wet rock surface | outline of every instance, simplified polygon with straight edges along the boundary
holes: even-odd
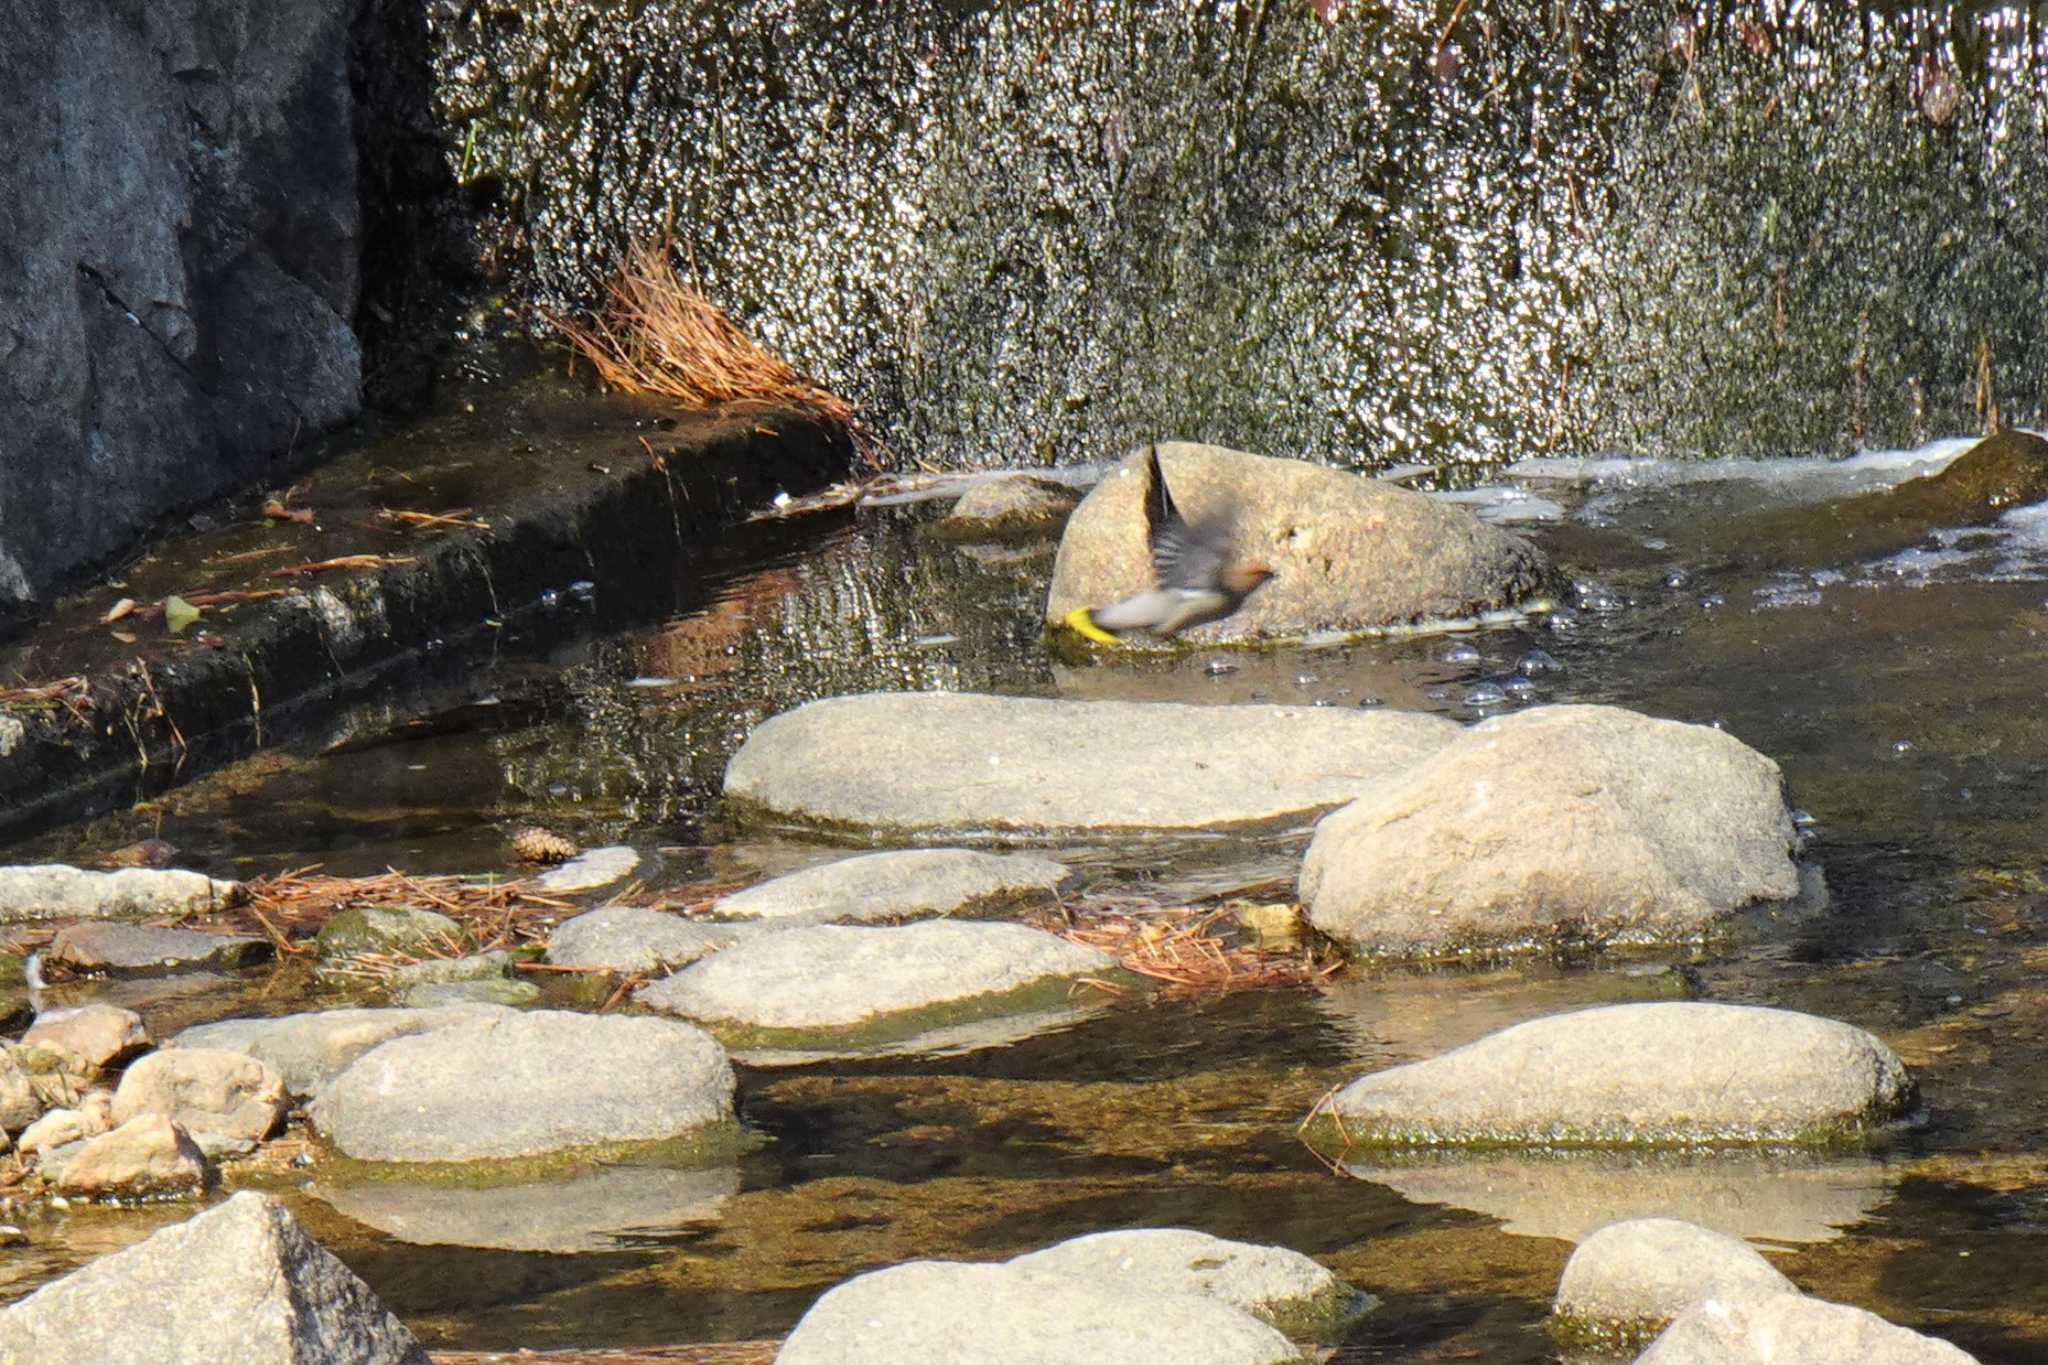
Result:
[[[1031,987],[1114,970],[1115,958],[1037,929],[1011,924],[930,921],[894,927],[814,926],[789,929],[728,950],[640,990],[635,998],[652,1008],[706,1022],[779,1030],[845,1029],[875,1022],[883,1017],[1004,995]]]
[[[413,908],[400,909],[368,908],[344,910],[330,917],[322,927],[318,936],[319,954],[323,960],[339,959],[364,952],[403,953],[464,942],[464,932],[454,919],[439,912]]]
[[[681,1137],[733,1119],[734,1074],[722,1047],[695,1027],[671,1020],[590,1016],[559,1011],[536,1011],[479,1018],[385,1042],[360,1056],[322,1089],[309,1111],[315,1126],[344,1154],[365,1159],[401,1162],[446,1162],[545,1154],[579,1146]]]
[[[1893,1324],[1865,1310],[1794,1294],[1751,1291],[1718,1295],[1695,1304],[1671,1324],[1637,1359],[1637,1365],[1772,1365],[1796,1361],[1804,1365],[1974,1365],[1976,1358],[1952,1345]]]
[[[68,926],[58,933],[47,952],[46,962],[80,972],[117,973],[168,970],[186,967],[240,967],[270,957],[272,944],[256,936],[220,934],[116,923],[89,923]]]
[[[358,1278],[302,1230],[275,1198],[247,1191],[183,1223],[162,1230],[136,1246],[106,1256],[0,1312],[0,1340],[10,1343],[10,1359],[25,1365],[64,1365],[83,1360],[175,1362],[234,1361],[257,1365],[346,1360],[363,1365],[429,1365],[424,1349]]]
[[[442,1009],[393,1009],[351,1008],[303,1013],[272,1018],[234,1019],[190,1027],[170,1039],[166,1046],[223,1049],[245,1053],[274,1067],[284,1078],[290,1094],[308,1098],[366,1052],[391,1039],[496,1017],[506,1012],[496,1006],[465,1006]]]
[[[1299,892],[1315,927],[1352,945],[1398,953],[1537,943],[1563,938],[1681,941],[1697,937],[1716,920],[1755,902],[1789,900],[1800,892],[1793,825],[1777,765],[1718,729],[1655,719],[1610,706],[1549,706],[1484,721],[1322,821],[1303,865]]]
[[[186,1131],[235,1139],[260,1140],[270,1135],[283,1119],[288,1103],[283,1076],[269,1065],[243,1053],[204,1048],[182,1047],[158,1050],[128,1067],[113,1098],[112,1116],[117,1125],[141,1114],[160,1114],[176,1120]]]
[[[1070,486],[1051,480],[1017,475],[978,481],[959,498],[946,516],[934,525],[934,533],[955,539],[1006,538],[1055,534],[1081,498]]]
[[[651,972],[685,965],[740,940],[740,931],[732,926],[689,921],[676,914],[638,906],[607,906],[564,921],[549,934],[547,960],[557,965],[608,970],[622,973]]]
[[[58,864],[0,867],[0,922],[48,919],[136,918],[177,917],[207,913],[233,903],[240,891],[237,882],[215,880],[200,873],[177,869],[125,868],[113,871],[93,871]]]
[[[1312,813],[1349,801],[1451,741],[1460,731],[1451,721],[1420,715],[1267,705],[1206,707],[1160,703],[1073,702],[949,693],[876,693],[814,702],[772,718],[754,730],[726,768],[725,794],[753,811],[830,828],[906,834],[985,830],[1043,833],[1083,830],[1183,830],[1252,825]]]
[[[1294,459],[1277,459],[1211,446],[1165,441],[1156,447],[1166,483],[1179,510],[1195,525],[1234,511],[1236,556],[1271,568],[1274,576],[1233,615],[1185,633],[1190,642],[1298,637],[1322,630],[1364,629],[1468,617],[1527,604],[1549,590],[1555,576],[1546,556],[1522,536],[1483,523],[1466,509],[1405,489]],[[1046,605],[1045,620],[1055,624],[1076,608],[1103,606],[1156,585],[1144,509],[1149,451],[1141,449],[1125,459],[1076,509],[1063,534]]]
[[[1701,1299],[1798,1291],[1792,1282],[1745,1242],[1684,1221],[1644,1217],[1611,1224],[1596,1231],[1577,1247],[1561,1276],[1552,1314],[1572,1336],[1617,1341],[1646,1340]]]
[[[1695,1002],[1616,1005],[1560,1014],[1520,1024],[1434,1058],[1365,1076],[1338,1092],[1330,1103],[1348,1142],[1386,1145],[1483,1143],[1566,1144],[1825,1142],[1850,1136],[1893,1116],[1912,1098],[1913,1085],[1904,1065],[1883,1042],[1852,1026],[1792,1011]]]
[[[1276,1329],[1229,1304],[1197,1294],[1156,1291],[1134,1298],[1126,1286],[1105,1286],[1084,1278],[1011,1266],[922,1261],[861,1275],[827,1292],[801,1319],[775,1359],[779,1365],[883,1365],[915,1359],[925,1365],[984,1365],[997,1360],[1026,1365],[1085,1360],[1174,1361],[1181,1365],[1277,1365],[1302,1359],[1294,1345]]]
[[[720,898],[711,909],[716,916],[786,924],[908,920],[959,913],[970,913],[1047,903],[1078,880],[1065,865],[1049,859],[1025,855],[1002,855],[959,849],[895,851],[863,855],[804,869]]]
[[[640,854],[629,846],[614,845],[588,850],[533,879],[536,889],[545,894],[568,895],[594,890],[620,880],[632,873],[641,861]]]

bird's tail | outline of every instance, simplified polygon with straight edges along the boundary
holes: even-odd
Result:
[[[1118,637],[1103,629],[1095,623],[1091,609],[1081,606],[1069,612],[1063,619],[1065,625],[1085,638],[1104,644],[1119,644]]]

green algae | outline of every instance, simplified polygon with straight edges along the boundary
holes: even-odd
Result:
[[[461,1161],[398,1162],[352,1158],[327,1146],[320,1161],[324,1173],[338,1183],[414,1183],[446,1187],[487,1189],[496,1186],[528,1184],[561,1177],[589,1167],[612,1165],[662,1166],[684,1169],[714,1165],[740,1157],[764,1146],[769,1139],[735,1121],[719,1121],[668,1138],[589,1144],[521,1157],[483,1158]]]

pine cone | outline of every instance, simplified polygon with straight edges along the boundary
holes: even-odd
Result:
[[[539,864],[558,864],[575,857],[579,851],[577,845],[568,839],[542,827],[528,827],[513,834],[510,843],[512,854],[521,861]]]

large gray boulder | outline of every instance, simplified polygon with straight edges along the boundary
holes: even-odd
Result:
[[[737,941],[740,934],[731,927],[690,921],[676,914],[641,906],[605,906],[564,921],[549,934],[547,959],[556,965],[629,973],[651,972],[685,965]]]
[[[1396,1146],[1450,1144],[1824,1143],[1850,1137],[1897,1114],[1914,1096],[1912,1081],[1901,1060],[1877,1038],[1851,1025],[1791,1011],[1701,1002],[1622,1004],[1565,1013],[1520,1024],[1434,1058],[1367,1075],[1338,1091],[1328,1107],[1345,1143]]]
[[[94,871],[58,864],[0,867],[0,923],[56,918],[70,919],[179,917],[206,914],[235,903],[241,892],[238,882],[214,880],[200,873],[179,869],[126,868],[115,871]]]
[[[755,729],[728,765],[724,790],[742,811],[842,831],[913,836],[955,831],[1004,831],[1035,834],[1125,830],[1202,830],[1296,819],[1352,800],[1451,742],[1461,731],[1448,720],[1415,714],[1272,705],[1214,707],[1160,703],[1084,702],[948,693],[879,693],[818,700],[769,719]]]
[[[800,1030],[840,1029],[872,1024],[885,1017],[1007,995],[1035,985],[1061,982],[1114,970],[1114,957],[1038,929],[1007,923],[928,921],[895,927],[809,926],[767,935],[710,957],[636,993],[641,1004],[689,1018],[755,1029]]]
[[[516,1010],[391,1040],[365,1053],[323,1088],[309,1110],[315,1126],[347,1156],[398,1162],[450,1162],[547,1154],[579,1147],[690,1136],[733,1118],[734,1074],[723,1048],[701,1031],[679,1021]]]
[[[1124,1286],[1013,1266],[917,1261],[858,1276],[827,1292],[804,1314],[776,1357],[776,1365],[1091,1365],[1101,1362],[1170,1362],[1180,1365],[1297,1365],[1303,1357],[1284,1334],[1230,1304],[1195,1293],[1160,1291],[1135,1296]]]
[[[91,922],[69,925],[57,933],[46,955],[46,962],[78,972],[115,974],[203,967],[238,967],[270,957],[273,947],[267,939],[249,935],[218,934],[117,922]]]
[[[0,1312],[0,1363],[7,1365],[72,1365],[83,1360],[115,1365],[315,1365],[344,1360],[356,1365],[429,1365],[426,1352],[356,1276],[299,1228],[279,1201],[267,1195],[243,1191],[221,1205],[97,1260]]]
[[[1553,1303],[1553,1320],[1568,1339],[1635,1343],[1651,1337],[1700,1299],[1749,1292],[1797,1292],[1794,1284],[1745,1242],[1686,1221],[1667,1218],[1637,1218],[1609,1224],[1583,1240],[1567,1263]]]
[[[782,923],[896,921],[1049,902],[1077,879],[1063,863],[1030,855],[1006,855],[962,849],[894,850],[863,855],[809,867],[720,898],[712,908],[717,916]]]
[[[1650,718],[1614,707],[1570,705],[1539,708],[1482,722],[1320,822],[1302,868],[1299,893],[1314,926],[1333,937],[1374,950],[1412,953],[1537,942],[1560,935],[1632,942],[1695,940],[1713,921],[1753,903],[1790,900],[1800,891],[1793,826],[1777,765],[1718,729]]]
[[[289,1093],[298,1098],[309,1097],[370,1049],[392,1039],[505,1015],[511,1011],[497,1005],[465,1005],[440,1008],[350,1008],[275,1017],[226,1020],[187,1028],[168,1041],[165,1047],[222,1049],[245,1053],[274,1067],[283,1076]]]
[[[123,550],[166,512],[280,473],[275,459],[358,411],[361,359],[351,325],[358,298],[359,225],[354,120],[348,66],[354,6],[335,0],[190,0],[176,4],[9,7],[8,41],[0,47],[0,143],[10,150],[0,180],[0,316],[9,319],[0,361],[0,629],[22,617],[64,573]]]
[[[1462,507],[1346,471],[1193,443],[1163,442],[1157,448],[1165,479],[1178,508],[1193,521],[1235,508],[1236,553],[1272,568],[1274,576],[1232,617],[1191,630],[1184,638],[1196,641],[1295,637],[1325,629],[1363,629],[1430,620],[1460,619],[1524,604],[1546,592],[1554,574],[1544,554],[1519,535],[1486,524]],[[1056,623],[1077,607],[1100,607],[1154,585],[1145,513],[1147,451],[1142,449],[1125,459],[1076,509],[1062,536],[1048,598],[1045,619]]]
[[[1899,1327],[1867,1311],[1790,1292],[1741,1291],[1704,1298],[1675,1320],[1637,1360],[1635,1365],[1975,1365],[1976,1358],[1949,1343]]]

